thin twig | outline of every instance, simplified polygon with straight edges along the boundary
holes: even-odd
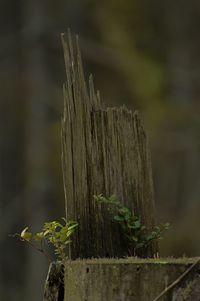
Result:
[[[200,257],[198,257],[198,259],[180,276],[172,283],[161,292],[153,301],[157,301],[168,292],[173,288],[188,274],[200,261]]]
[[[16,234],[12,234],[8,236],[15,237],[19,240],[25,242],[36,250],[41,253],[46,257],[50,264],[52,261],[50,257],[46,251],[42,248],[39,248],[34,244],[30,241],[22,238],[20,235],[21,234],[15,233]]]

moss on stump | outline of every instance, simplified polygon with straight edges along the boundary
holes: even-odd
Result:
[[[196,259],[181,258],[177,259],[170,258],[164,259],[141,259],[129,258],[127,259],[101,259],[83,260],[67,261],[65,265],[65,301],[103,301],[107,300],[112,301],[153,301],[162,291],[179,277],[194,263]],[[199,278],[200,265],[198,264],[185,277],[181,282],[161,298],[158,300],[165,301],[181,301],[185,300],[200,301],[200,276]]]

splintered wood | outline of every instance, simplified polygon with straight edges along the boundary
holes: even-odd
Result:
[[[67,81],[64,85],[64,112],[62,122],[62,161],[67,219],[76,220],[79,224],[79,228],[74,236],[70,251],[70,258],[111,257],[120,257],[129,255],[128,248],[120,231],[117,224],[110,217],[105,205],[97,204],[93,196],[101,193],[107,197],[115,194],[124,205],[132,210],[135,215],[140,216],[144,224],[150,229],[154,224],[154,204],[151,163],[146,135],[136,111],[132,112],[124,106],[119,108],[102,108],[99,92],[95,92],[92,76],[89,77],[89,90],[85,81],[78,40],[77,37],[75,47],[69,32],[67,35],[62,34]],[[153,256],[157,251],[157,244],[151,244],[142,256]]]

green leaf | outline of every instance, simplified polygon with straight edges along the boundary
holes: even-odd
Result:
[[[171,223],[165,223],[164,225],[165,229],[169,229],[171,225],[169,224]]]
[[[127,238],[134,249],[146,248],[151,241],[154,240],[162,239],[161,235],[163,231],[169,228],[171,224],[167,223],[156,226],[150,231],[146,227],[146,226],[142,224],[140,217],[133,215],[130,209],[122,205],[114,194],[109,197],[110,198],[105,197],[101,194],[94,196],[96,201],[104,203],[108,205],[108,210],[109,212],[114,213],[113,219],[119,223],[121,227],[125,237]],[[111,206],[109,205],[114,205],[115,212]]]
[[[95,201],[99,202],[103,202],[105,198],[104,198],[102,194],[97,194],[99,195],[93,195],[93,196],[95,200]]]
[[[34,235],[34,239],[37,241],[40,241],[44,239],[45,237],[44,232],[39,232]]]
[[[114,220],[118,222],[124,222],[124,220],[125,220],[123,216],[116,215],[115,217],[114,215]]]
[[[32,237],[32,233],[27,230],[30,228],[26,227],[27,228],[23,229],[20,235],[21,239],[28,241],[30,241],[30,240]]]
[[[138,237],[132,235],[131,237],[130,235],[130,240],[136,242],[138,242]]]
[[[141,231],[142,231],[146,230],[146,226],[141,226]]]
[[[142,226],[141,223],[140,219],[136,219],[130,218],[127,224],[127,227],[130,229],[138,230],[141,229]]]
[[[46,236],[52,232],[49,230],[47,230],[43,232],[44,234],[44,236]]]
[[[137,243],[135,247],[135,249],[139,249],[144,247],[145,246],[144,242],[140,242],[142,243]]]
[[[131,216],[131,212],[128,208],[124,207],[123,207],[119,209],[119,214],[124,215],[126,215]]]
[[[115,205],[119,205],[120,203],[118,200],[117,196],[114,194],[110,196],[108,200],[110,201],[108,202],[115,204]]]
[[[67,221],[65,217],[60,218],[65,222],[66,225]]]
[[[73,228],[73,231],[76,227],[77,229],[78,223],[74,222],[72,223],[68,224],[70,225],[67,224],[68,230],[72,230]]]
[[[66,245],[67,245],[71,243],[73,241],[70,240],[68,240],[63,243]]]

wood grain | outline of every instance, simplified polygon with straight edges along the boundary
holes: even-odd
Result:
[[[63,87],[64,95],[64,112],[62,120],[62,162],[67,218],[76,220],[79,224],[79,228],[73,239],[70,251],[70,258],[113,257],[128,256],[128,248],[116,224],[110,218],[104,205],[95,203],[93,196],[101,193],[105,196],[116,195],[123,204],[131,209],[133,213],[141,217],[144,224],[150,229],[154,224],[154,201],[152,177],[151,163],[147,138],[139,117],[137,111],[132,112],[124,106],[117,108],[104,108],[101,102],[99,92],[95,92],[92,76],[89,77],[88,89],[84,77],[78,37],[74,46],[70,33],[61,35],[63,45],[67,80]],[[142,256],[153,256],[157,251],[157,244],[149,246]]]

